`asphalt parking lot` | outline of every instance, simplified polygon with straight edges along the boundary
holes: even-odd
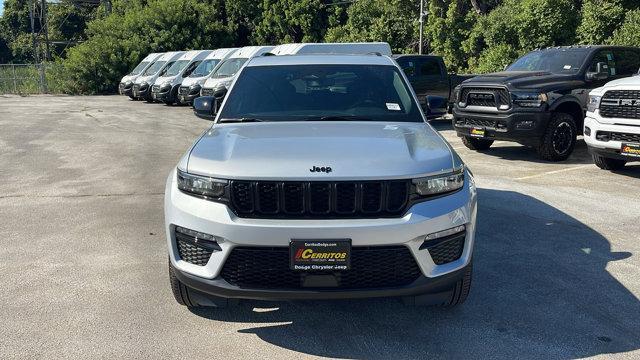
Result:
[[[479,215],[472,292],[466,304],[455,310],[407,307],[395,299],[278,303],[244,302],[230,309],[190,311],[174,302],[168,283],[166,246],[163,230],[163,193],[166,176],[186,149],[210,123],[194,117],[189,108],[134,102],[120,96],[74,97],[32,96],[0,96],[0,304],[0,358],[288,358],[311,357],[350,358],[556,358],[597,357],[640,358],[640,162],[619,173],[605,172],[593,165],[582,140],[570,160],[555,164],[538,161],[534,151],[512,143],[498,143],[486,153],[474,153],[465,148],[445,121],[435,124],[474,171],[479,189]]]

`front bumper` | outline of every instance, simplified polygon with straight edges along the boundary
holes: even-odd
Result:
[[[129,83],[130,84],[124,83],[120,83],[119,86],[118,90],[120,95],[131,96],[133,96],[133,84]]]
[[[132,87],[132,96],[137,99],[151,100],[149,99],[151,99],[150,94],[151,96],[151,86],[147,84],[134,84]]]
[[[452,285],[461,276],[461,272],[470,262],[474,245],[477,207],[476,190],[471,177],[467,176],[465,186],[461,191],[414,205],[401,218],[313,220],[283,220],[239,218],[225,205],[187,195],[177,189],[175,169],[168,178],[165,194],[165,222],[170,261],[179,279],[189,286],[212,295],[239,298],[264,299],[341,298],[350,297],[403,296],[437,292]],[[288,247],[291,239],[351,239],[353,247],[406,246],[420,269],[420,277],[409,285],[390,288],[370,288],[354,290],[344,289],[253,289],[234,286],[221,277],[222,268],[233,249],[237,247]],[[222,251],[215,251],[203,267],[181,260],[172,229],[175,225],[224,238],[219,244]],[[419,249],[424,241],[424,235],[452,228],[460,225],[466,225],[465,241],[461,256],[456,260],[437,266],[427,249]]]
[[[527,145],[534,146],[538,144],[544,133],[550,117],[550,112],[546,111],[545,107],[537,109],[513,109],[507,112],[501,111],[481,111],[475,109],[471,106],[461,109],[456,106],[453,110],[453,118],[452,123],[459,137],[470,136],[471,130],[480,128],[485,130],[485,138],[492,140],[500,140],[513,141]]]
[[[151,93],[151,97],[153,100],[160,101],[171,101],[171,102],[175,101],[174,96],[174,92],[173,90],[175,86],[173,86],[168,89],[163,89],[156,85],[155,84],[152,88]]]
[[[178,91],[178,101],[182,104],[192,104],[194,99],[200,97],[200,88],[180,87]]]
[[[616,119],[609,119],[605,122],[597,113],[589,113],[584,121],[584,138],[590,152],[604,157],[628,161],[640,161],[639,157],[630,156],[621,154],[622,143],[631,144],[640,144],[634,140],[626,141],[611,140],[603,141],[597,138],[599,132],[618,133],[634,135],[640,138],[640,127],[636,126],[618,124]],[[620,119],[620,122],[624,122],[629,121],[629,119]],[[640,125],[640,118],[637,123]]]

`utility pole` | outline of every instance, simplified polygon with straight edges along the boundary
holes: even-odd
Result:
[[[428,14],[428,10],[424,10],[424,1],[426,0],[420,0],[420,5],[419,26],[419,54],[423,54],[423,35],[424,19]]]
[[[45,43],[45,48],[46,50],[44,55],[44,59],[45,61],[50,59],[50,47],[48,35],[48,26],[47,9],[47,5],[46,0],[41,0],[41,28],[44,33]]]
[[[33,49],[34,59],[36,63],[40,63],[39,56],[39,50],[37,44],[35,29],[35,18],[34,16],[36,5],[35,1],[31,3],[30,2],[29,11],[31,26],[31,33],[32,37]]]

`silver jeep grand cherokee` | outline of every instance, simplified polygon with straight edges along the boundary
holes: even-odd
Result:
[[[171,287],[178,303],[189,306],[225,306],[230,299],[278,300],[356,298],[398,296],[413,304],[455,306],[465,301],[470,288],[476,213],[476,190],[472,174],[445,140],[429,125],[403,72],[391,57],[376,55],[316,55],[268,56],[251,59],[235,79],[215,116],[213,124],[195,143],[167,178],[165,198],[165,213]],[[199,106],[218,101],[210,96],[197,99]]]

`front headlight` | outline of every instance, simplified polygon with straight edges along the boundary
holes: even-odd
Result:
[[[223,196],[225,192],[225,189],[228,184],[227,180],[218,179],[191,174],[178,170],[177,173],[178,187],[181,191],[198,196],[208,198],[219,198]]]
[[[456,103],[460,101],[461,85],[460,87],[459,85],[454,88],[454,102],[456,102]]]
[[[593,95],[589,95],[589,98],[587,106],[587,110],[590,112],[594,112],[599,108],[601,100],[602,97],[600,96]]]
[[[530,93],[520,92],[512,92],[512,97],[513,103],[521,107],[539,107],[543,105],[549,99],[545,93],[540,93],[534,92]]]
[[[418,194],[424,196],[431,196],[455,191],[461,188],[464,184],[464,166],[452,172],[439,175],[416,179],[412,180]]]

